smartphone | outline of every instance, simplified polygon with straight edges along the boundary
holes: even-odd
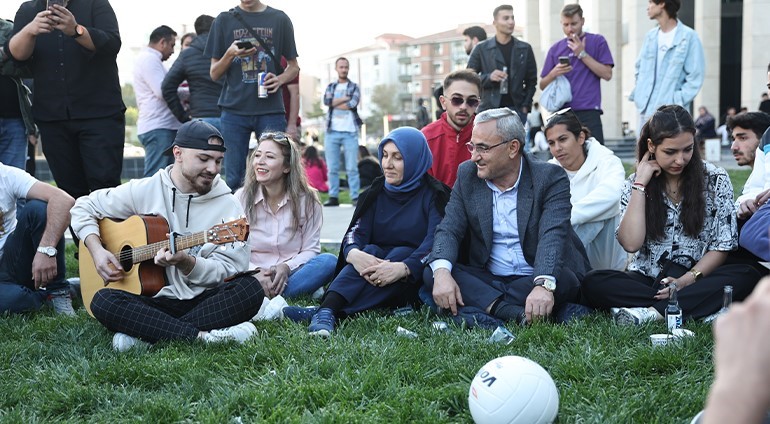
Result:
[[[49,9],[54,5],[59,5],[63,7],[66,7],[66,0],[47,0],[47,9]]]
[[[557,59],[559,59],[559,63],[565,65],[569,65],[569,57],[565,56],[561,56]]]
[[[239,49],[250,49],[254,47],[254,45],[249,41],[238,41],[237,40],[236,45]]]

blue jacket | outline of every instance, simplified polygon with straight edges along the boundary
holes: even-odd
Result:
[[[671,48],[666,52],[661,66],[664,71],[660,73],[661,77],[656,81],[657,54],[658,50],[657,39],[659,28],[655,27],[648,32],[636,63],[635,75],[636,79],[636,86],[629,96],[629,100],[634,101],[640,113],[645,114],[652,114],[660,105],[676,104],[689,109],[694,98],[699,91],[704,81],[705,61],[702,45],[695,31],[678,20],[676,32]]]

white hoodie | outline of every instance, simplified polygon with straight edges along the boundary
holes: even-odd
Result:
[[[150,177],[131,181],[114,188],[100,189],[78,199],[71,211],[72,217],[71,224],[78,237],[84,241],[89,234],[99,234],[98,220],[107,217],[115,219],[126,219],[134,215],[160,215],[168,221],[170,231],[182,234],[204,231],[215,225],[244,215],[243,209],[225,182],[216,177],[209,193],[203,195],[182,193],[175,187],[170,177],[171,165]],[[244,241],[221,246],[210,243],[188,249],[188,254],[196,257],[196,263],[189,275],[185,275],[175,267],[166,267],[167,284],[156,296],[184,300],[195,298],[207,289],[220,285],[226,277],[248,269],[249,249]]]
[[[589,138],[586,142],[588,153],[584,163],[570,181],[570,188],[572,209],[571,222],[573,226],[590,222],[603,221],[620,214],[620,202],[625,176],[625,170],[621,161],[611,150],[600,144],[595,138]],[[555,158],[548,161],[553,164],[560,165]]]

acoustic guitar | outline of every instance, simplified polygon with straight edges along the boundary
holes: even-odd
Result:
[[[114,254],[122,266],[123,277],[120,281],[105,283],[98,273],[91,255],[84,242],[79,243],[79,266],[83,303],[88,313],[92,316],[91,303],[96,292],[106,287],[123,290],[131,293],[149,296],[156,294],[166,285],[165,268],[155,264],[153,260],[160,248],[168,248],[173,252],[209,243],[220,245],[248,240],[249,225],[244,217],[239,219],[216,225],[205,231],[184,235],[172,234],[173,246],[167,235],[170,233],[167,221],[163,217],[147,215],[135,215],[123,220],[116,220],[105,218],[99,221],[100,235],[102,243],[107,250]]]

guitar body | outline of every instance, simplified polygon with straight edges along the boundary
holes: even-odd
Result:
[[[79,265],[82,297],[84,305],[88,313],[92,316],[91,303],[96,292],[106,287],[123,290],[131,293],[152,296],[158,293],[165,284],[165,271],[163,267],[158,266],[151,260],[147,260],[134,264],[131,259],[131,251],[135,248],[167,239],[166,234],[170,231],[167,222],[162,216],[135,215],[125,220],[119,221],[106,218],[99,221],[100,235],[104,247],[115,255],[122,263],[124,270],[122,279],[105,286],[103,280],[97,271],[89,251],[82,241],[79,245]],[[121,260],[121,256],[126,256],[128,260]]]

